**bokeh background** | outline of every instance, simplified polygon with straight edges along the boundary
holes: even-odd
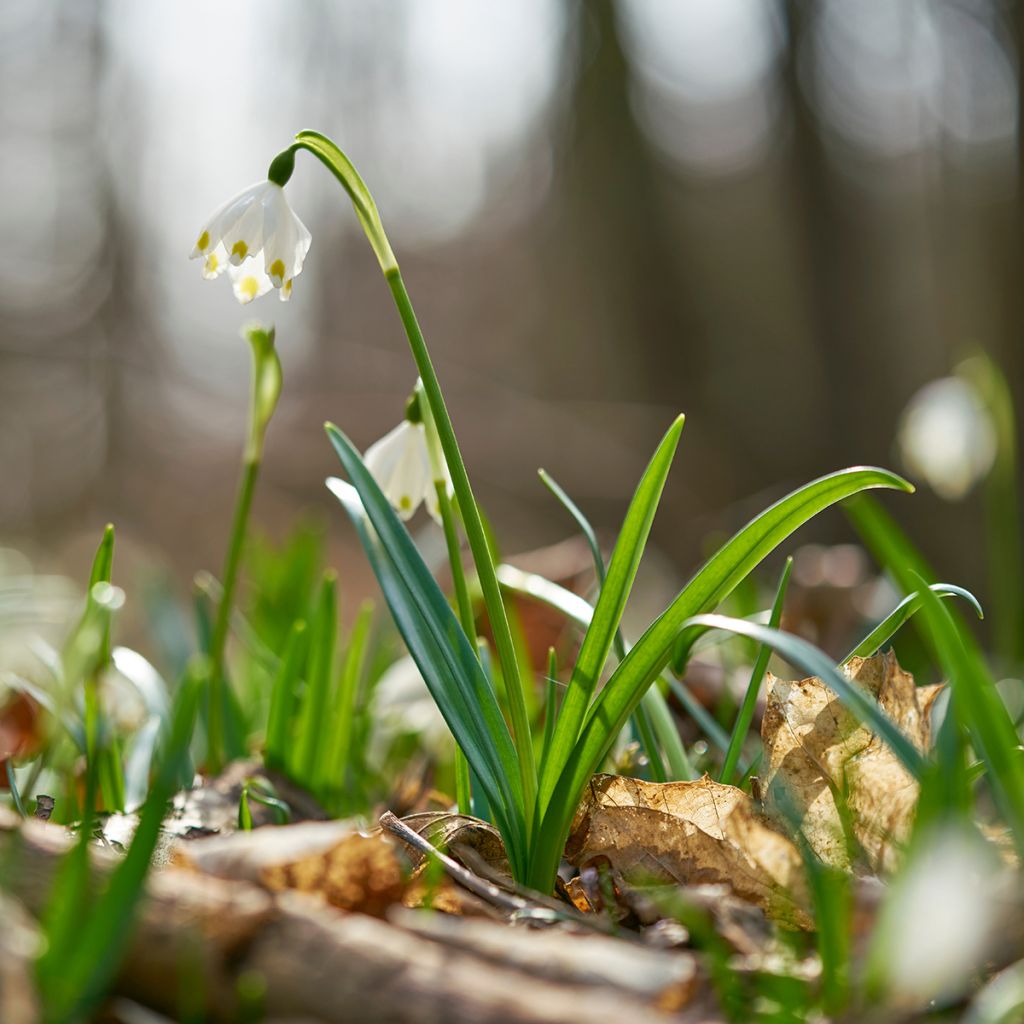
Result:
[[[238,326],[251,315],[276,322],[287,383],[272,429],[255,518],[274,537],[308,513],[327,521],[342,576],[368,584],[364,564],[321,481],[337,468],[320,427],[329,417],[365,446],[397,422],[414,379],[403,333],[374,260],[335,181],[303,155],[288,192],[314,243],[290,305],[269,296],[241,311],[224,280],[207,284],[187,257],[201,223],[221,201],[256,179],[297,128],[316,127],[340,141],[375,193],[434,355],[473,478],[507,552],[528,550],[566,537],[572,526],[535,477],[547,467],[601,527],[613,530],[651,450],[677,410],[689,417],[654,537],[667,576],[687,574],[712,533],[733,528],[787,489],[826,471],[866,461],[903,469],[893,442],[909,396],[976,347],[992,354],[1021,399],[1024,253],[1020,113],[1024,10],[991,0],[593,0],[339,0],[142,3],[131,0],[0,1],[0,542],[30,552],[39,566],[82,574],[103,522],[117,523],[121,557],[166,571],[183,589],[197,568],[221,564],[245,419],[249,366]],[[927,490],[889,503],[948,577],[985,593],[982,515],[977,493],[951,503]],[[835,512],[802,536],[832,541],[851,536]]]

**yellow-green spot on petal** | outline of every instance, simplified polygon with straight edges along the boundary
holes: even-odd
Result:
[[[399,500],[399,507],[401,511],[409,511],[412,507],[412,501],[410,496],[403,494]]]
[[[268,274],[277,287],[280,287],[284,277],[285,269],[282,259],[277,259],[273,261],[268,269]]]
[[[197,241],[196,245],[200,252],[205,252],[205,251],[209,245],[210,240],[208,231],[204,231]]]
[[[248,253],[248,247],[246,241],[240,240],[233,245],[231,252],[232,257],[238,256],[238,263],[245,259]]]
[[[239,290],[245,301],[252,301],[256,296],[258,289],[258,280],[253,276],[248,276],[241,279],[238,286]]]
[[[282,297],[286,299],[290,298],[292,292],[293,282],[291,278],[285,282],[281,288]]]
[[[208,278],[212,278],[216,276],[219,265],[219,261],[215,253],[212,253],[205,258],[204,265],[204,276]]]

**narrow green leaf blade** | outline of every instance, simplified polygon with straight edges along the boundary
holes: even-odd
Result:
[[[931,576],[927,564],[902,531],[874,501],[860,500],[847,510],[856,528],[881,564],[891,573],[901,588],[909,592],[917,591],[922,599],[918,623],[939,664],[948,677],[956,709],[971,736],[972,743],[986,765],[996,801],[1010,826],[1019,852],[1024,852],[1024,764],[1018,753],[1019,739],[1011,717],[999,694],[982,654],[959,614],[929,588],[920,586]]]
[[[511,735],[475,652],[438,585],[427,568],[408,533],[364,465],[358,452],[338,429],[330,425],[327,433],[353,485],[331,478],[327,484],[352,519],[396,623],[438,707],[485,788],[514,862],[525,852],[526,811],[517,756]]]
[[[601,762],[618,730],[667,662],[674,642],[687,618],[715,608],[758,563],[804,523],[829,506],[869,488],[887,488],[912,491],[912,486],[894,473],[875,467],[854,467],[819,478],[781,499],[745,526],[703,566],[638,641],[612,675],[590,709],[579,740],[573,748],[548,804],[540,807],[544,840],[536,846],[528,883],[542,889],[551,884],[571,818],[583,787]]]
[[[575,743],[586,714],[588,705],[607,660],[640,563],[684,424],[684,417],[680,416],[674,422],[661,441],[641,479],[628,509],[620,532],[556,722],[555,731],[541,775],[539,787],[540,807],[544,806]]]
[[[739,759],[753,716],[760,687],[770,659],[771,647],[762,643],[752,670],[751,677],[735,722],[719,779],[726,784],[731,784],[739,765]],[[787,587],[793,564],[793,559],[791,555],[786,561],[783,571],[780,577],[768,624],[771,629],[779,629]]]
[[[307,628],[304,620],[299,619],[294,622],[285,645],[284,655],[272,684],[265,743],[264,760],[266,767],[282,771],[286,769],[297,686],[303,664],[306,658]]]
[[[845,666],[853,657],[869,657],[878,651],[914,614],[920,607],[923,601],[923,596],[918,590],[904,598],[889,615],[884,618],[874,629],[841,660],[840,664]],[[976,597],[969,591],[956,585],[944,583],[930,584],[929,588],[942,599],[958,595],[972,606],[980,619],[984,619],[984,612]]]

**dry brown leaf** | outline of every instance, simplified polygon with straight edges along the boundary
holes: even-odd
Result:
[[[781,823],[798,818],[810,846],[827,865],[849,868],[850,856],[840,811],[845,798],[852,833],[874,872],[891,871],[898,861],[900,848],[910,833],[919,787],[887,745],[851,714],[837,696],[816,677],[791,682],[769,675],[766,708],[762,724],[762,737],[765,753],[761,787],[766,811]],[[891,652],[868,659],[854,658],[844,670],[847,677],[876,699],[887,714],[920,751],[930,745],[930,709],[941,686],[916,688],[913,677],[902,670]]]
[[[383,917],[389,908],[402,899],[408,876],[408,866],[393,839],[378,832],[370,835],[355,833],[343,839],[330,849],[292,862],[267,866],[262,872],[261,881],[269,890],[280,891],[290,889],[320,895],[329,903],[341,909]]]
[[[613,868],[626,877],[655,881],[672,881],[686,885],[727,884],[737,896],[759,906],[779,922],[810,928],[808,893],[799,851],[787,837],[779,833],[758,811],[752,799],[740,789],[714,782],[707,776],[692,782],[652,783],[620,776],[598,775],[591,780],[575,818],[566,851],[567,858],[576,866],[599,856],[607,857]]]
[[[490,904],[469,892],[446,875],[436,879],[428,878],[421,869],[410,881],[402,897],[402,906],[411,909],[426,909],[457,917],[483,917],[494,920],[505,920],[505,916]]]
[[[7,761],[31,757],[38,753],[45,739],[41,708],[33,698],[22,692],[14,692],[0,708],[0,789],[8,788],[6,767]]]
[[[511,870],[501,836],[494,826],[480,819],[455,813],[428,811],[405,816],[402,821],[438,849],[456,854],[459,847],[468,847],[476,851],[487,865],[497,874],[511,879]]]

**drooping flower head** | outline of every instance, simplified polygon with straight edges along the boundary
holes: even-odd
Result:
[[[434,521],[441,522],[439,502],[435,479],[444,478],[450,495],[452,490],[447,468],[441,464],[433,466],[424,422],[420,410],[418,394],[414,393],[407,406],[404,420],[368,448],[364,456],[364,463],[385,496],[403,521],[410,520],[422,502]]]
[[[290,298],[294,279],[300,272],[311,241],[310,232],[290,207],[281,184],[268,180],[249,186],[214,213],[200,233],[191,255],[192,259],[203,258],[203,277],[213,280],[227,269],[237,298],[243,305],[276,288],[282,301]]]

